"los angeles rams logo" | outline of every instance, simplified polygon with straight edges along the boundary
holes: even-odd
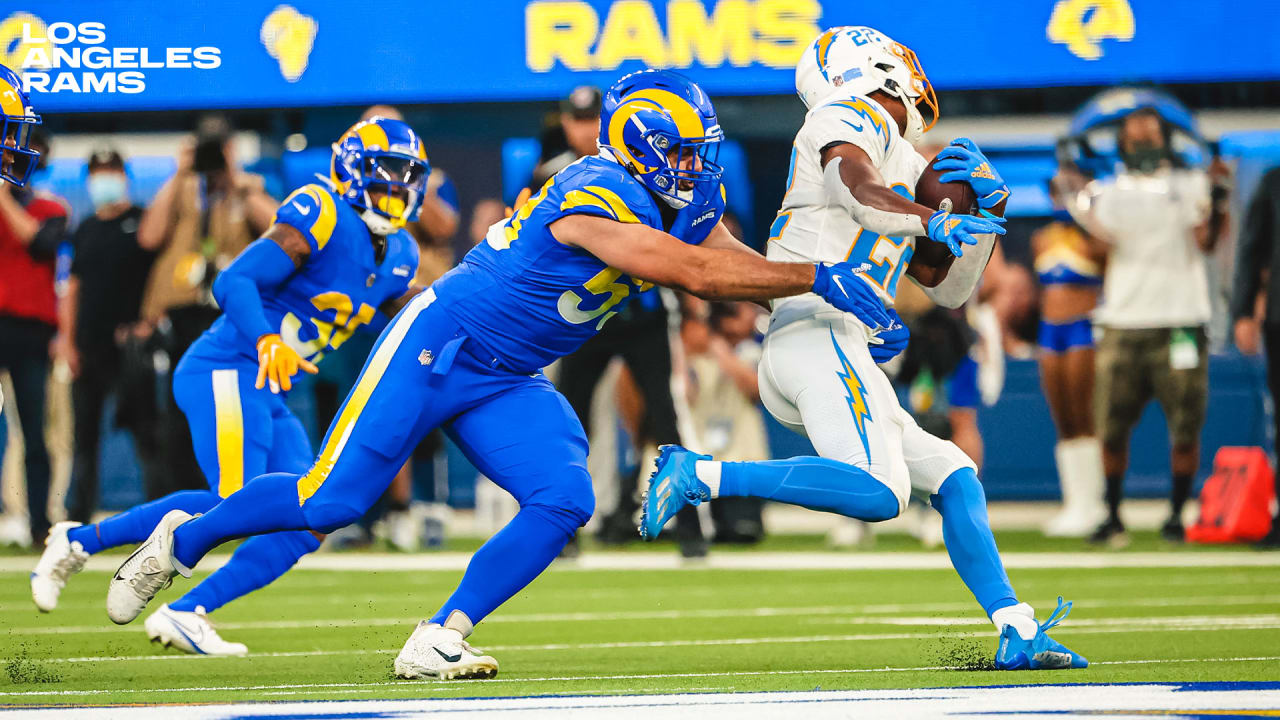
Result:
[[[267,17],[260,28],[260,39],[270,56],[278,61],[282,75],[289,83],[298,81],[307,68],[315,37],[318,30],[318,24],[312,17],[302,14],[290,5],[279,5]]]

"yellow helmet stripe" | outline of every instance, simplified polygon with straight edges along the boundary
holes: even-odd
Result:
[[[366,149],[376,147],[382,150],[388,150],[390,143],[385,131],[381,126],[373,122],[367,122],[356,126],[354,130],[356,134],[361,140]]]
[[[26,109],[23,104],[21,98],[20,88],[15,88],[6,81],[0,79],[0,112],[9,117],[21,117],[26,115]]]

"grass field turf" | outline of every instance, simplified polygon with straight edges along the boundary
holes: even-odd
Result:
[[[106,620],[103,602],[108,573],[88,571],[74,578],[57,613],[42,616],[31,606],[25,573],[0,572],[1,704],[81,704],[524,695],[895,688],[1049,682],[1280,680],[1280,567],[1234,567],[1227,562],[1215,568],[1018,569],[1010,572],[1016,588],[1044,619],[1061,593],[1077,607],[1053,635],[1092,661],[1087,670],[1009,674],[983,670],[994,650],[995,634],[959,579],[950,570],[579,570],[556,567],[486,621],[471,640],[502,663],[498,680],[485,682],[404,682],[391,678],[391,661],[419,618],[431,613],[452,589],[461,573],[453,571],[296,571],[272,586],[221,609],[215,616],[224,637],[248,643],[253,657],[207,658],[182,655],[147,644],[141,619],[122,629]],[[179,580],[156,603],[175,598],[188,581]]]

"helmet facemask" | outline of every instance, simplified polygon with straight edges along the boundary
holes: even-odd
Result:
[[[701,206],[711,201],[720,184],[724,169],[716,163],[722,135],[718,134],[695,138],[682,138],[656,130],[646,132],[643,137],[653,149],[660,165],[648,178],[646,184],[673,208],[680,209],[690,205]]]
[[[382,153],[374,151],[364,153],[362,165],[353,175],[358,198],[354,204],[372,233],[383,235],[391,233],[417,218],[426,190],[427,179],[430,171],[428,164],[422,160],[397,153]]]
[[[907,111],[907,122],[903,136],[911,145],[918,145],[923,139],[924,133],[931,129],[938,119],[938,104],[936,95],[914,52],[902,44],[894,42],[890,44],[891,52],[902,62],[897,68],[882,63],[876,67],[885,72],[884,91],[902,101]],[[928,118],[922,111],[922,104]]]
[[[41,123],[41,119],[28,108],[25,115],[19,116],[0,115],[0,181],[7,181],[18,187],[24,187],[39,163],[40,153],[30,147],[31,133],[35,126]]]

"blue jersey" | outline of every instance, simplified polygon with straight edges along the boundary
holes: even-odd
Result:
[[[639,293],[651,286],[607,265],[586,250],[559,243],[548,229],[554,221],[571,214],[593,215],[624,223],[641,223],[666,232],[689,244],[700,244],[719,221],[724,209],[723,190],[710,204],[674,211],[665,207],[619,164],[599,156],[584,157],[556,174],[504,224],[492,226],[486,240],[470,251],[459,265],[434,284],[441,305],[470,336],[509,369],[522,372],[536,370],[577,349]]]
[[[360,326],[373,322],[378,306],[401,295],[409,288],[418,264],[418,245],[405,229],[386,236],[386,248],[381,263],[377,261],[370,233],[357,211],[323,185],[311,184],[299,188],[281,204],[272,223],[286,224],[298,230],[311,246],[307,261],[274,290],[262,293],[262,302],[268,323],[304,358],[314,363],[348,339]],[[217,364],[242,360],[256,363],[256,338],[244,337],[225,314],[194,344],[185,357]]]

